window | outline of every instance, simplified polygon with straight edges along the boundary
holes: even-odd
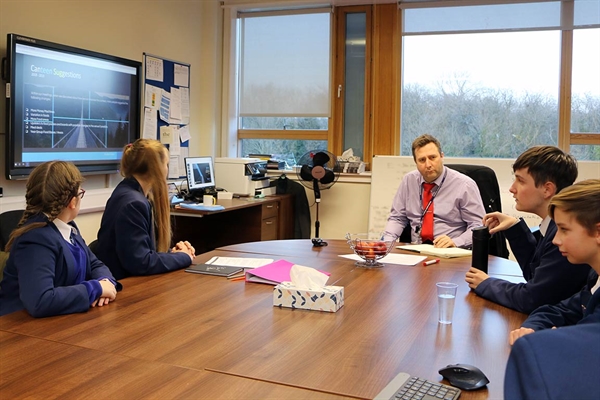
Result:
[[[440,140],[446,155],[458,157],[489,157],[512,158],[533,145],[558,143],[558,110],[559,50],[560,37],[558,31],[531,32],[482,33],[411,36],[404,38],[404,63],[402,107],[402,155],[410,155],[412,140],[424,133],[430,133]]]
[[[239,115],[238,138],[240,142],[240,155],[244,156],[252,153],[285,155],[289,161],[291,153],[297,159],[310,149],[327,149],[327,141],[330,111],[330,9],[317,11],[309,11],[287,15],[279,13],[250,13],[240,14],[239,23],[239,61]]]
[[[590,29],[574,29],[573,34],[573,44],[570,118],[571,153],[579,160],[600,160],[600,108],[600,58],[600,28],[592,28]],[[598,25],[600,21],[600,1],[575,1],[574,24],[581,27]]]
[[[337,154],[351,146],[367,163],[374,154],[410,154],[411,141],[420,134],[430,133],[440,138],[447,156],[514,158],[528,147],[539,144],[552,144],[571,152],[580,160],[600,160],[600,14],[600,2],[596,0],[500,1],[469,0],[443,1],[402,0],[398,5],[364,0],[372,5],[335,7],[331,10],[296,10],[238,13],[229,17],[237,26],[237,33],[229,42],[239,49],[235,63],[229,62],[228,81],[225,85],[228,121],[227,138],[236,145],[225,144],[230,155],[234,146],[238,157],[253,153],[294,154],[297,159],[307,150],[327,148]],[[235,95],[229,86],[237,87]]]
[[[455,7],[410,8],[404,9],[401,134],[401,154],[410,155],[412,139],[424,133],[430,133],[439,138],[447,155],[461,157],[490,157],[513,158],[531,146],[540,144],[559,145],[559,87],[561,68],[561,12],[569,10],[558,1],[546,2],[486,5]],[[578,39],[574,59],[581,58],[579,62],[574,61],[573,80],[588,88],[598,82],[598,64],[593,62],[600,51],[598,30],[590,30],[575,32]],[[584,125],[593,131],[600,132],[597,120],[600,113],[600,93],[597,89],[573,94],[573,124]],[[581,159],[594,159],[593,146],[586,146],[578,152]]]

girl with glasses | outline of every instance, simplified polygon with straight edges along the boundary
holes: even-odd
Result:
[[[72,163],[60,161],[52,161],[41,164],[33,170],[26,184],[26,208],[17,228],[12,232],[6,247],[9,255],[0,287],[0,315],[24,309],[33,317],[43,317],[87,311],[91,307],[107,305],[116,298],[118,284],[109,270],[90,250],[78,232],[77,226],[73,220],[79,213],[81,199],[85,192],[80,186],[83,179],[78,169]]]

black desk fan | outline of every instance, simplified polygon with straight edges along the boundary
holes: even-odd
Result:
[[[319,230],[320,226],[319,217],[319,206],[321,199],[321,190],[330,189],[339,177],[339,170],[336,156],[329,152],[324,150],[314,150],[306,153],[300,158],[297,164],[302,167],[297,171],[298,180],[306,187],[314,191],[316,206],[315,235],[316,237],[312,239],[313,247],[327,246],[327,242],[323,241],[319,236]]]

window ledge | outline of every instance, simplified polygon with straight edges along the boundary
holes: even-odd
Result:
[[[354,173],[340,173],[340,175],[337,182],[351,183],[370,184],[371,182],[371,171],[358,174]],[[293,180],[300,180],[297,175],[295,171],[291,170],[268,170],[267,174],[270,178],[274,178],[278,177],[283,174],[284,174],[289,178]]]

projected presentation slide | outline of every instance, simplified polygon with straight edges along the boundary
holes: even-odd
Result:
[[[62,159],[86,159],[86,152],[91,153],[88,157],[95,157],[94,153],[102,152],[105,159],[113,149],[115,158],[119,157],[122,147],[134,137],[130,124],[132,109],[132,88],[137,87],[136,69],[107,61],[27,46],[19,45],[16,59],[18,72],[22,79],[13,83],[18,85],[16,93],[22,94],[22,99],[14,99],[22,106],[17,109],[18,115],[15,122],[21,124],[23,155],[23,162],[32,161],[43,161],[39,153],[41,149],[49,153],[47,157],[51,159],[60,154]]]

